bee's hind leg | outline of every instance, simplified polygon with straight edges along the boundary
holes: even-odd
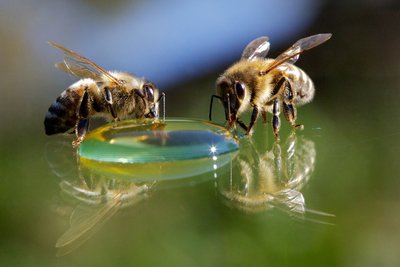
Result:
[[[305,127],[301,124],[297,124],[296,122],[297,116],[297,111],[293,104],[293,100],[294,94],[289,81],[287,79],[285,82],[285,88],[283,102],[283,112],[287,121],[291,124],[293,128],[302,130]]]
[[[89,95],[86,89],[85,92],[82,98],[81,103],[79,107],[78,114],[78,119],[75,128],[75,133],[77,137],[77,139],[72,142],[73,147],[76,147],[80,145],[80,144],[84,139],[89,128],[89,114],[90,112],[89,107],[90,109],[89,102]]]
[[[293,128],[302,130],[304,129],[304,125],[296,123],[296,117],[297,113],[296,109],[292,104],[288,104],[284,102],[283,105],[283,109],[285,116],[285,117],[290,124],[291,124]]]
[[[82,119],[78,120],[75,130],[75,131],[77,138],[77,139],[72,142],[73,147],[76,147],[80,145],[80,144],[84,139],[89,128],[89,119],[87,118]]]

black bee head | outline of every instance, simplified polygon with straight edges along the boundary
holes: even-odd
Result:
[[[158,111],[158,103],[160,99],[158,96],[158,89],[153,83],[147,82],[142,86],[142,91],[143,97],[147,103],[148,107],[148,111],[145,115],[146,118],[156,118],[159,116]]]
[[[224,107],[226,120],[227,120],[230,126],[231,126],[236,122],[237,118],[237,113],[242,104],[246,94],[245,85],[240,81],[233,79],[228,78],[222,75],[217,81],[216,85],[217,87],[217,95],[219,96],[222,103]]]

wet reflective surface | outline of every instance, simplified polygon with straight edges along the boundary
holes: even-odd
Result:
[[[58,256],[68,255],[88,243],[105,224],[120,212],[127,211],[160,194],[176,189],[185,190],[207,184],[215,189],[216,202],[245,214],[260,214],[275,211],[291,220],[295,219],[323,225],[330,225],[334,215],[324,212],[311,209],[306,206],[305,198],[301,192],[308,183],[314,170],[317,155],[314,142],[301,137],[292,131],[284,143],[274,142],[271,148],[257,147],[251,138],[232,139],[232,135],[224,130],[219,129],[218,133],[222,133],[227,142],[233,142],[239,150],[232,149],[229,153],[217,154],[215,147],[206,157],[211,168],[207,167],[202,160],[175,160],[172,168],[163,168],[166,161],[160,162],[118,164],[96,161],[89,161],[81,155],[82,148],[74,152],[67,141],[49,142],[45,148],[49,166],[54,174],[59,178],[60,196],[62,200],[56,207],[56,211],[65,218],[69,226],[56,241],[55,246]],[[128,132],[125,127],[143,127],[129,122],[122,128],[126,130],[123,137],[135,135],[138,131]],[[184,121],[185,125],[189,122],[191,129],[197,126],[204,131],[203,121]],[[163,139],[166,144],[171,137],[157,134],[154,140]],[[92,136],[88,136],[88,143],[98,136],[97,129]],[[138,178],[137,169],[141,169],[141,174],[144,178]],[[122,129],[109,125],[120,134]],[[111,130],[108,125],[98,131]],[[169,120],[172,128],[177,120]],[[154,175],[153,169],[158,169],[158,175]],[[193,141],[186,143],[188,150]],[[157,130],[149,130],[148,133],[157,133]],[[156,146],[154,150],[164,146]],[[223,161],[218,159],[223,156]],[[146,168],[141,167],[144,163]],[[151,149],[148,154],[152,154]]]
[[[275,144],[270,123],[263,125],[259,119],[252,139],[240,139],[239,150],[219,156],[215,171],[213,156],[184,167],[178,162],[162,172],[171,176],[167,179],[152,166],[134,171],[95,166],[81,160],[71,145],[74,137],[58,136],[45,136],[43,126],[44,115],[49,105],[74,80],[52,68],[60,55],[48,58],[48,39],[39,34],[32,38],[30,20],[42,23],[41,32],[46,31],[47,24],[54,26],[60,35],[50,38],[77,50],[97,62],[97,56],[105,56],[98,63],[107,68],[126,69],[117,64],[121,61],[138,63],[134,44],[126,44],[126,38],[112,38],[112,46],[103,34],[93,38],[111,49],[98,51],[86,38],[94,36],[86,32],[70,37],[76,29],[61,27],[60,20],[69,25],[77,10],[68,9],[71,16],[59,16],[58,10],[68,3],[46,1],[55,19],[46,21],[40,16],[43,4],[31,2],[32,8],[16,8],[0,16],[2,32],[1,97],[0,166],[0,266],[283,266],[400,266],[400,186],[398,156],[400,152],[400,90],[399,57],[400,37],[398,30],[400,10],[396,1],[320,2],[321,12],[304,30],[290,34],[279,29],[277,24],[265,17],[265,22],[286,36],[280,44],[275,33],[262,31],[258,35],[268,35],[274,43],[273,56],[299,38],[321,32],[332,32],[334,37],[323,47],[304,53],[296,64],[312,78],[316,88],[315,100],[298,109],[298,122],[306,127],[293,136],[286,121],[282,118],[281,142]],[[215,59],[222,53],[225,58],[201,73],[209,73],[190,82],[179,82],[167,88],[158,82],[158,73],[164,71],[164,67],[151,65],[154,75],[145,75],[166,92],[166,118],[179,116],[196,120],[207,118],[211,94],[215,92],[215,80],[229,64],[237,60],[246,40],[257,36],[239,36],[235,34],[224,44],[237,48],[237,54],[224,53],[225,49],[210,49],[209,56]],[[93,22],[94,1],[81,1],[74,4],[89,22],[86,28],[103,30],[104,25],[114,31],[114,24],[109,24],[109,8],[97,12],[98,20]],[[197,51],[184,36],[173,41],[184,42],[187,48],[180,52],[182,78],[198,74],[191,55]],[[214,105],[213,114],[216,123],[222,123],[224,118],[222,105]],[[125,46],[132,47],[125,58],[117,57],[111,52]],[[140,16],[143,26],[153,21],[147,12]],[[248,19],[241,13],[234,13],[236,20]],[[204,47],[202,38],[191,40]],[[122,10],[114,10],[114,18],[120,16]],[[126,70],[143,75],[136,68]],[[248,124],[250,114],[241,118]],[[192,34],[196,29],[183,27]],[[162,25],[157,27],[169,34]],[[112,58],[116,64],[105,59]],[[160,47],[162,53],[168,50]]]
[[[266,150],[258,151],[254,145],[246,139],[242,140],[241,149],[237,157],[233,160],[230,175],[218,180],[218,191],[228,201],[224,201],[229,205],[250,212],[259,212],[273,208],[281,208],[289,213],[296,215],[302,215],[306,212],[305,204],[305,200],[301,192],[301,190],[308,182],[313,172],[316,159],[316,152],[314,143],[312,141],[299,138],[293,133],[284,144],[275,143],[270,150]]]
[[[335,262],[342,257],[351,262],[356,252],[363,256],[368,245],[389,240],[396,248],[397,219],[398,165],[382,159],[396,157],[397,132],[392,128],[390,136],[377,133],[374,138],[361,137],[364,133],[356,129],[347,136],[336,128],[342,126],[332,122],[316,105],[299,110],[306,130],[292,134],[284,123],[280,143],[275,143],[269,125],[257,124],[253,139],[240,139],[240,149],[232,154],[214,172],[212,155],[205,162],[206,172],[193,173],[201,162],[183,168],[178,162],[166,173],[172,174],[168,179],[134,178],[138,173],[125,170],[120,174],[115,169],[95,167],[80,160],[71,144],[73,137],[36,137],[38,144],[24,151],[26,156],[23,161],[17,161],[15,154],[19,146],[15,145],[7,160],[2,161],[3,166],[12,166],[16,162],[20,162],[12,174],[6,173],[2,189],[2,210],[6,219],[4,242],[9,239],[8,252],[27,251],[45,258],[34,260],[39,265],[44,262],[48,265],[106,266],[125,262],[156,266],[176,261],[178,266],[233,265],[237,263],[244,264],[249,261],[257,265],[300,261],[305,265],[319,265],[329,261]],[[22,258],[16,262],[6,255],[7,262],[13,264],[28,262]],[[199,258],[199,252],[208,256]]]

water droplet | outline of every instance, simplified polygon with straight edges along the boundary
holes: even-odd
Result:
[[[191,176],[215,170],[215,166],[221,167],[232,159],[232,154],[238,150],[239,146],[238,142],[227,129],[218,125],[206,121],[182,119],[169,119],[162,122],[154,122],[150,120],[131,120],[108,124],[89,133],[79,148],[80,164],[90,165],[95,169],[126,176],[147,179],[168,179]]]

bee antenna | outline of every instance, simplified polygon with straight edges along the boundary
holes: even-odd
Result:
[[[231,117],[231,113],[230,106],[231,108],[230,101],[230,94],[228,94],[230,93],[226,94],[228,107],[228,116],[227,120],[229,121]]]
[[[163,113],[163,121],[165,121],[165,120],[166,114],[165,116],[166,111],[165,100],[166,102],[165,97],[166,99],[165,94],[164,92],[161,92],[161,94],[157,100],[156,102],[159,102],[162,98]]]
[[[163,121],[165,121],[166,113],[166,106],[165,102],[166,104],[166,99],[165,94],[163,91],[161,96],[163,101],[162,105],[163,103]]]

